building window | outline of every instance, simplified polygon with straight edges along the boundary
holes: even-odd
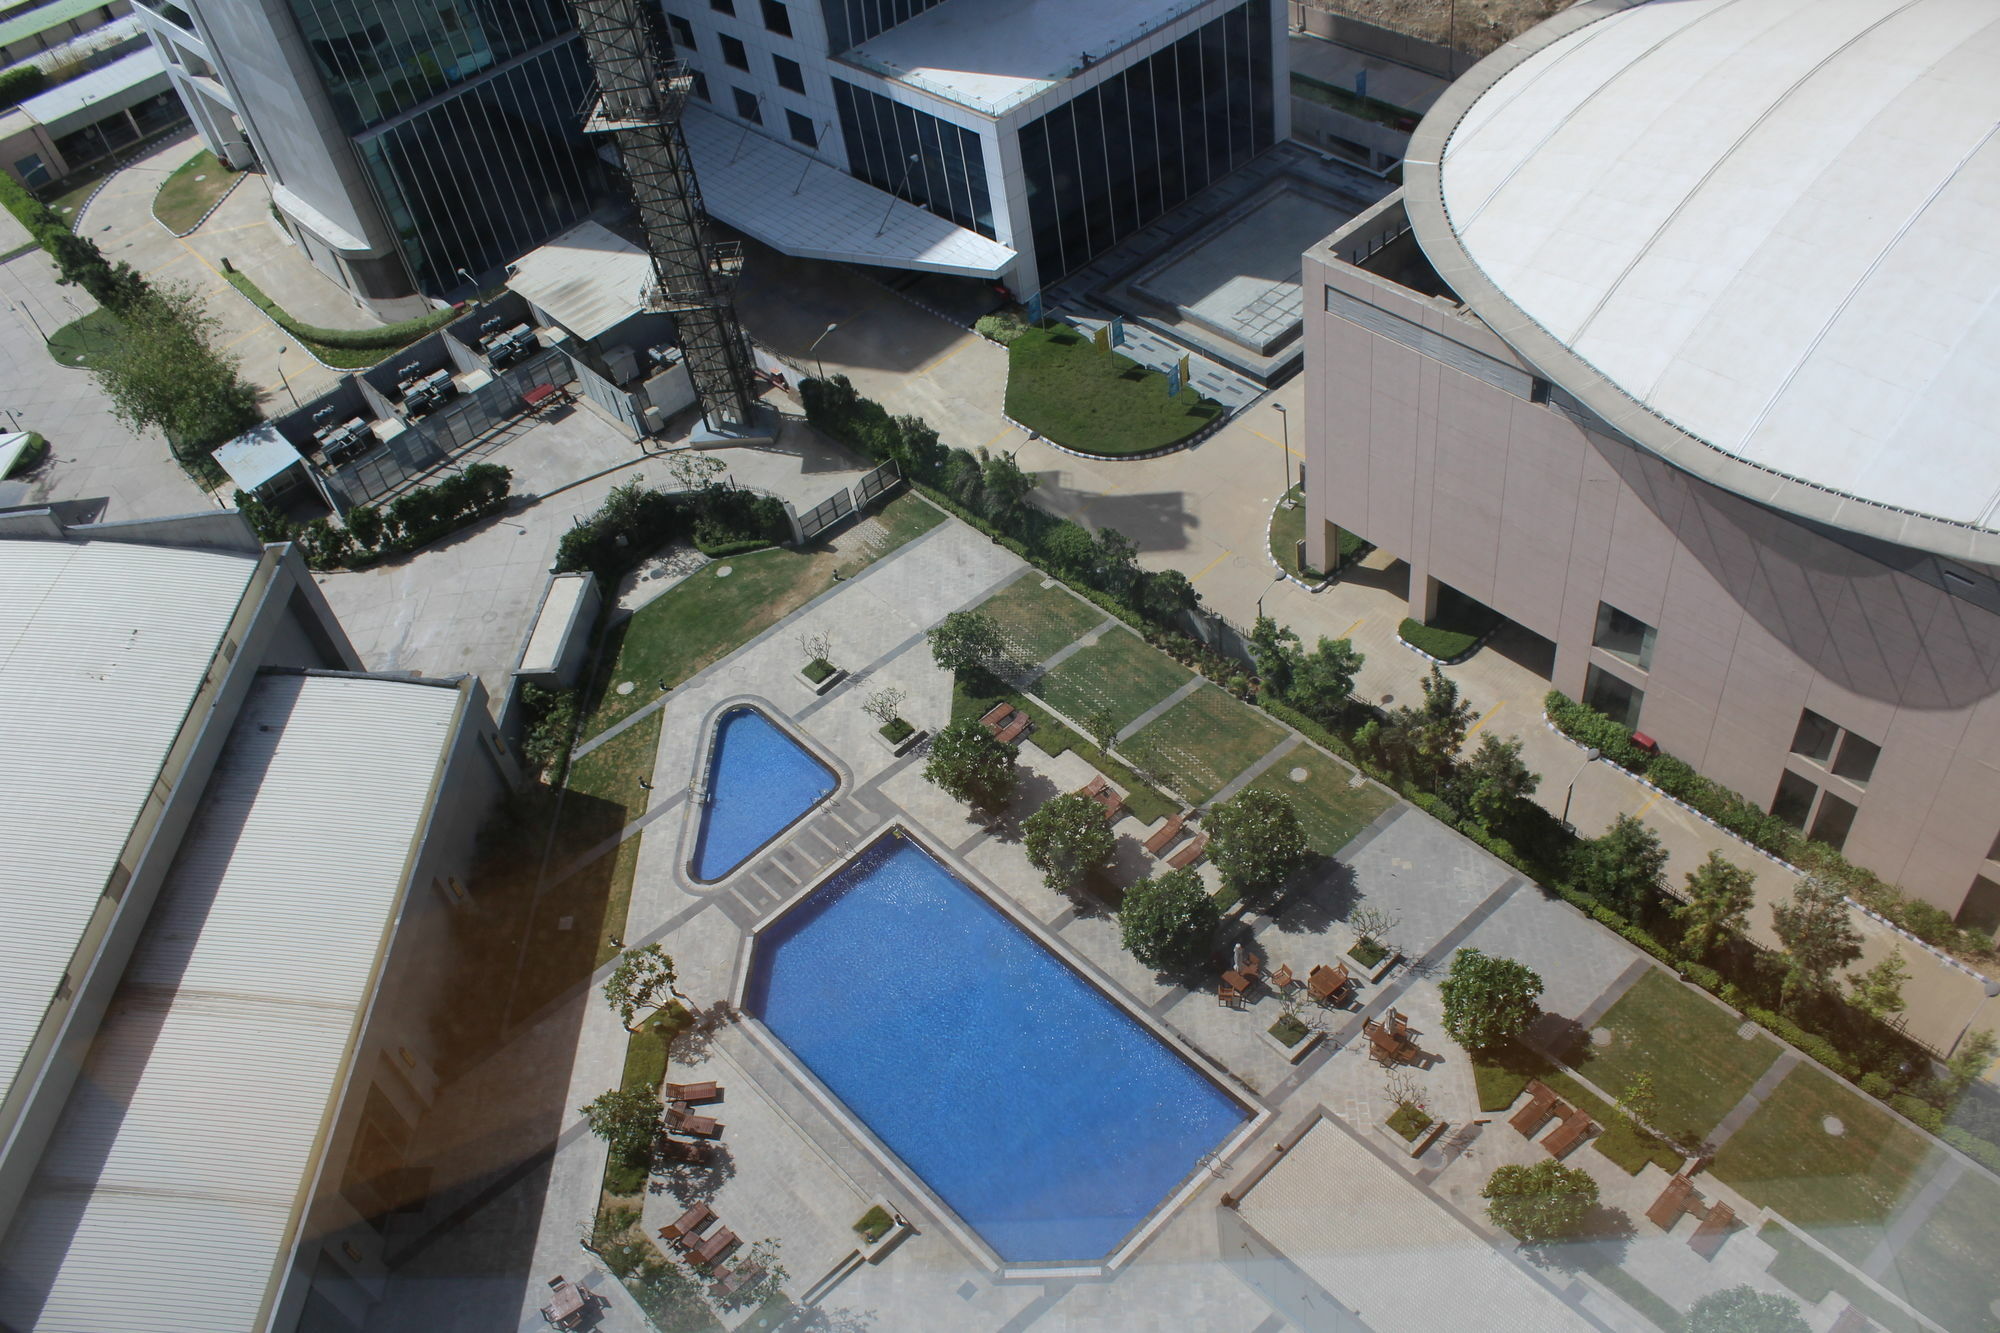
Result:
[[[1810,780],[1787,769],[1782,775],[1770,809],[1772,815],[1802,830],[1806,825],[1819,790]]]
[[[1074,270],[1270,146],[1275,128],[1270,0],[1249,0],[1022,127],[1019,136],[1034,256],[1044,286]]]
[[[666,17],[671,31],[673,43],[678,47],[688,50],[697,50],[698,46],[694,30],[688,20],[677,15],[669,13]]]
[[[725,34],[719,36],[720,47],[724,60],[729,66],[741,70],[748,71],[750,67],[746,48],[740,40]]]
[[[756,124],[763,124],[757,95],[744,89],[738,87],[732,89],[737,113],[740,117]]]
[[[787,5],[776,0],[761,0],[763,23],[767,30],[782,36],[789,37],[794,35]]]
[[[1605,603],[1599,603],[1593,645],[1642,670],[1650,670],[1656,635],[1655,628]]]
[[[1844,735],[1839,752],[1832,767],[1834,774],[1864,787],[1871,779],[1881,747],[1849,731]]]
[[[1644,691],[1593,664],[1587,670],[1584,702],[1627,727],[1637,729],[1643,704]]]
[[[732,0],[709,0],[709,6],[713,11],[734,17],[735,12]]]
[[[1839,731],[1838,727],[1829,720],[1810,710],[1803,710],[1791,746],[1791,752],[1824,764],[1831,758]]]
[[[848,153],[851,174],[883,190],[913,202],[957,224],[993,239],[995,233],[982,145],[977,134],[835,78],[832,83]]]
[[[16,161],[14,169],[24,184],[32,188],[48,184],[52,180],[52,176],[42,158],[34,153]]]
[[[806,91],[801,67],[797,62],[782,56],[773,56],[773,62],[777,80],[781,87],[789,91],[802,94]]]
[[[789,135],[797,142],[810,148],[818,148],[818,135],[814,122],[808,117],[788,108],[786,112]]]
[[[705,76],[700,70],[690,70],[695,95],[704,102],[712,102]]]
[[[1821,797],[1810,833],[1811,839],[1839,850],[1843,845],[1856,812],[1854,804],[1830,792],[1824,792]]]

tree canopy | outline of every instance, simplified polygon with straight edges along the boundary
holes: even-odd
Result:
[[[591,1131],[606,1141],[612,1152],[628,1162],[639,1162],[649,1158],[665,1110],[658,1095],[650,1089],[611,1089],[579,1109]]]
[[[1812,995],[1831,990],[1838,971],[1861,956],[1861,942],[1841,889],[1820,877],[1808,875],[1796,885],[1791,900],[1772,904],[1773,928],[1786,952],[1787,970],[1782,984],[1785,1001],[1795,1004]]]
[[[1499,1166],[1480,1193],[1488,1202],[1488,1212],[1494,1223],[1527,1245],[1540,1245],[1577,1236],[1599,1196],[1596,1182],[1585,1170],[1565,1166],[1552,1158],[1527,1166],[1515,1164]]]
[[[674,961],[657,943],[626,950],[603,986],[603,994],[608,1004],[620,1017],[628,1031],[637,1031],[645,1015],[663,1006],[672,994],[676,976]]]
[[[998,625],[991,616],[976,610],[953,611],[926,635],[935,662],[940,669],[956,675],[977,669],[995,670],[1006,660],[1006,647]]]
[[[1444,1001],[1444,1026],[1455,1041],[1472,1050],[1487,1049],[1519,1035],[1540,1016],[1539,998],[1544,986],[1538,974],[1516,960],[1487,955],[1477,948],[1465,947],[1455,953],[1448,976],[1439,984]]]
[[[1193,868],[1183,868],[1143,880],[1127,889],[1119,913],[1122,943],[1139,962],[1163,972],[1176,973],[1192,967],[1205,958],[1221,921],[1221,911]]]
[[[1755,873],[1724,858],[1712,849],[1702,865],[1686,874],[1686,900],[1673,908],[1673,915],[1683,928],[1683,946],[1696,957],[1702,957],[1747,929],[1749,911],[1755,900]]]
[[[1621,813],[1605,834],[1579,844],[1572,864],[1576,886],[1630,917],[1664,890],[1667,854],[1657,835],[1637,818]]]
[[[1225,882],[1245,896],[1264,894],[1280,887],[1307,862],[1310,852],[1304,829],[1290,801],[1280,794],[1250,787],[1210,810],[1202,820],[1211,837],[1210,856]]]
[[[1005,806],[1017,787],[1019,774],[1015,765],[1016,753],[1012,747],[999,741],[976,718],[948,725],[933,738],[923,772],[925,779],[955,798],[989,811]]]
[[[1042,873],[1048,886],[1061,892],[1079,888],[1089,875],[1108,866],[1115,851],[1115,838],[1102,808],[1091,797],[1067,792],[1050,799],[1023,822],[1023,843],[1030,861]]]

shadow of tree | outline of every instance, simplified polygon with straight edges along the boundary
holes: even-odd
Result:
[[[729,1146],[718,1142],[704,1143],[705,1160],[699,1163],[677,1162],[656,1169],[647,1186],[648,1192],[655,1195],[670,1194],[686,1207],[699,1202],[712,1202],[722,1186],[738,1173]]]
[[[1288,935],[1323,935],[1335,921],[1345,920],[1360,900],[1352,868],[1332,858],[1320,857],[1296,878],[1291,889],[1274,906],[1273,915],[1278,931]]]
[[[727,999],[720,999],[705,1008],[696,1006],[689,1008],[691,1022],[673,1040],[670,1054],[684,1063],[695,1064],[706,1058],[716,1037],[722,1028],[736,1021],[741,1015]]]

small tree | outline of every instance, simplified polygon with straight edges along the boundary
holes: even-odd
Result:
[[[580,1109],[591,1131],[607,1142],[612,1153],[626,1162],[635,1164],[649,1160],[665,1110],[656,1091],[648,1089],[611,1089]]]
[[[1617,1099],[1617,1108],[1629,1121],[1650,1126],[1658,1117],[1658,1099],[1650,1074],[1640,1070],[1629,1076]]]
[[[1683,928],[1683,946],[1696,957],[1703,957],[1748,928],[1748,913],[1755,900],[1755,873],[1726,859],[1712,849],[1703,864],[1686,875],[1686,901],[1673,908],[1673,915]]]
[[[981,470],[983,513],[990,519],[1010,519],[1018,515],[1035,485],[1034,478],[1019,467],[1011,453],[991,454],[982,447],[979,451]]]
[[[1093,742],[1100,750],[1108,751],[1115,740],[1119,729],[1115,718],[1108,710],[1099,708],[1092,711],[1082,720],[1085,729]]]
[[[1178,973],[1194,966],[1206,957],[1221,920],[1221,911],[1193,868],[1183,868],[1140,881],[1126,891],[1119,913],[1122,943],[1140,963],[1165,973]]]
[[[152,290],[120,311],[125,325],[120,337],[93,359],[92,373],[111,405],[114,415],[135,431],[157,430],[165,435],[181,462],[198,476],[216,472],[207,451],[258,423],[258,391],[239,377],[237,360],[217,345],[220,324],[199,295],[185,284],[167,284]]]
[[[1099,582],[1105,591],[1122,600],[1129,600],[1141,576],[1137,560],[1137,544],[1115,529],[1102,526],[1097,533]]]
[[[1299,659],[1286,702],[1326,726],[1334,726],[1344,713],[1353,693],[1354,680],[1366,658],[1347,639],[1331,640],[1321,637],[1312,653]]]
[[[923,774],[926,780],[957,799],[987,810],[996,810],[1007,805],[1017,786],[1016,752],[972,718],[945,727],[933,738]]]
[[[830,665],[831,637],[829,633],[823,630],[801,632],[797,637],[797,642],[809,665],[816,662],[824,662]]]
[[[1364,906],[1355,908],[1348,916],[1348,924],[1356,934],[1358,943],[1388,948],[1388,936],[1400,923],[1400,918],[1380,909]]]
[[[642,1023],[642,1016],[662,1007],[675,991],[676,972],[673,960],[657,943],[626,950],[613,972],[604,983],[603,993],[608,1004],[620,1017],[628,1031],[638,1031]]]
[[[1503,739],[1488,732],[1470,758],[1460,767],[1453,785],[1454,803],[1463,814],[1470,814],[1490,826],[1497,825],[1510,816],[1521,803],[1531,799],[1539,785],[1540,777],[1529,769],[1520,757],[1522,745],[1519,739]]]
[[[1290,802],[1281,794],[1250,787],[1212,810],[1202,819],[1212,840],[1210,854],[1225,882],[1245,896],[1264,894],[1281,886],[1307,862],[1310,852],[1303,828]]]
[[[1480,1193],[1488,1202],[1488,1213],[1494,1223],[1526,1245],[1542,1245],[1576,1236],[1598,1200],[1598,1185],[1587,1172],[1548,1158],[1531,1166],[1505,1165],[1496,1170]]]
[[[668,470],[679,490],[691,492],[705,492],[717,485],[726,468],[724,461],[713,455],[691,448],[684,448],[667,455]]]
[[[788,1279],[788,1271],[779,1259],[780,1245],[775,1238],[765,1238],[749,1246],[737,1267],[759,1270],[759,1276],[719,1299],[722,1308],[731,1311],[760,1305],[779,1293]],[[692,1322],[686,1325],[668,1325],[669,1327],[692,1326]]]
[[[1007,656],[1006,644],[997,623],[990,615],[977,611],[953,611],[926,634],[934,660],[939,669],[958,675],[977,669],[997,670],[1005,663]]]
[[[1115,852],[1115,838],[1101,806],[1091,798],[1073,792],[1052,797],[1023,822],[1023,845],[1032,864],[1043,873],[1046,885],[1061,892],[1079,888],[1090,874],[1108,867]]]
[[[383,521],[380,509],[367,505],[356,505],[347,512],[346,519],[347,528],[358,546],[368,549],[378,548],[383,538]]]
[[[1857,1007],[1879,1019],[1887,1019],[1906,1008],[1902,987],[1911,975],[1901,951],[1893,951],[1864,973],[1847,979],[1852,991],[1851,1000]]]
[[[1712,1292],[1700,1298],[1687,1312],[1683,1325],[1687,1333],[1810,1333],[1811,1326],[1803,1317],[1797,1302],[1782,1295],[1760,1291],[1746,1284]]]
[[[886,686],[870,695],[863,704],[863,709],[885,727],[894,722],[899,716],[900,707],[907,698],[907,691],[898,686]]]
[[[1667,854],[1655,832],[1629,814],[1620,814],[1610,829],[1599,837],[1580,844],[1573,863],[1576,886],[1631,917],[1664,889]]]
[[[1443,1024],[1451,1037],[1469,1050],[1485,1050],[1520,1035],[1540,1016],[1539,997],[1544,987],[1541,978],[1532,970],[1515,960],[1487,955],[1477,948],[1467,947],[1456,951],[1449,973],[1440,986],[1444,1002]]]
[[[1969,1031],[1960,1041],[1958,1048],[1947,1062],[1947,1080],[1954,1092],[1961,1091],[1974,1081],[1982,1077],[2000,1049],[2000,1042],[1989,1028]]]
[[[1836,972],[1861,956],[1861,942],[1843,895],[1837,886],[1816,876],[1807,876],[1798,883],[1790,901],[1772,904],[1774,930],[1786,952],[1786,972],[1783,982],[1783,995],[1787,1005],[1797,1005],[1810,996],[1831,990]]]
[[[1140,611],[1151,620],[1168,625],[1174,624],[1184,612],[1189,611],[1199,604],[1200,596],[1184,573],[1178,570],[1170,569],[1143,574],[1139,597]]]
[[[1379,729],[1379,744],[1390,763],[1421,785],[1439,787],[1453,770],[1472,719],[1472,708],[1460,698],[1457,686],[1435,663],[1422,685],[1422,706],[1401,706],[1391,711]]]
[[[1054,525],[1043,535],[1038,544],[1042,555],[1062,573],[1074,579],[1090,579],[1095,571],[1100,552],[1088,529],[1074,520],[1065,520]]]
[[[1258,615],[1248,645],[1266,691],[1281,699],[1289,698],[1303,658],[1297,634],[1287,627],[1279,625],[1271,616]]]

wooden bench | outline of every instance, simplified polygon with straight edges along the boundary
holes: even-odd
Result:
[[[1692,1200],[1698,1207],[1699,1199],[1690,1181],[1686,1176],[1675,1175],[1645,1214],[1649,1220],[1664,1230],[1671,1230],[1682,1214],[1693,1210],[1688,1206]]]
[[[1524,1137],[1532,1138],[1548,1122],[1559,1099],[1554,1091],[1539,1080],[1531,1080],[1527,1086],[1529,1101],[1513,1114],[1508,1123]]]
[[[1144,850],[1151,855],[1157,856],[1174,841],[1184,827],[1187,815],[1185,811],[1173,815],[1164,821],[1160,828],[1148,837],[1143,844]]]
[[[1554,1158],[1561,1159],[1576,1147],[1595,1127],[1589,1115],[1580,1109],[1571,1109],[1560,1125],[1542,1140],[1542,1145]]]
[[[1011,704],[1004,701],[997,704],[980,718],[980,723],[991,730],[995,730],[1004,725],[1015,711]]]
[[[1689,1239],[1690,1247],[1705,1259],[1712,1258],[1725,1241],[1734,1221],[1733,1211],[1727,1203],[1717,1202],[1709,1210],[1708,1214]]]
[[[1124,798],[1108,782],[1102,775],[1098,775],[1076,793],[1092,800],[1100,806],[1108,823],[1116,821],[1124,812]]]
[[[1168,860],[1169,867],[1177,870],[1186,868],[1198,861],[1205,852],[1209,837],[1206,830],[1198,833],[1192,838]]]

